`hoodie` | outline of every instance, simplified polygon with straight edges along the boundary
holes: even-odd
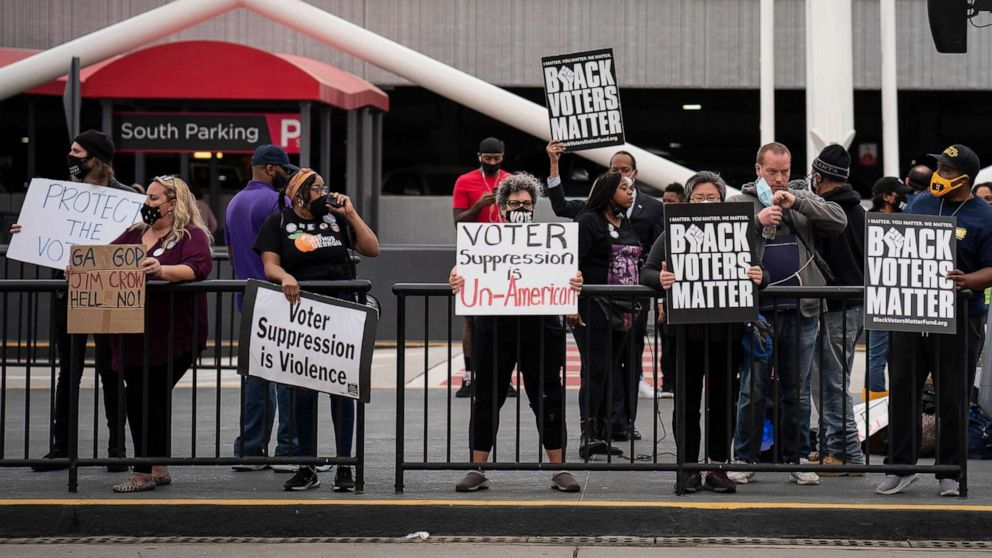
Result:
[[[847,226],[839,236],[828,236],[816,232],[817,247],[833,275],[833,279],[828,285],[835,286],[862,286],[864,282],[864,259],[865,215],[860,196],[850,185],[845,185],[825,193],[822,197],[825,201],[837,203],[843,210],[847,219]]]

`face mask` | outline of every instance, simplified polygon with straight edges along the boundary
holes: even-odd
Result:
[[[82,158],[69,155],[67,157],[67,166],[70,173],[75,179],[81,180],[86,176],[87,170],[83,168],[85,162],[93,157]]]
[[[147,225],[151,226],[161,218],[162,214],[158,206],[151,206],[146,203],[141,206],[140,212],[144,223]]]
[[[482,162],[481,165],[483,172],[488,175],[493,175],[497,174],[500,168],[501,164],[497,163],[493,164]]]
[[[328,203],[328,196],[324,195],[310,202],[308,209],[312,216],[316,218],[322,217],[329,212]]]
[[[765,177],[759,177],[755,184],[757,196],[762,205],[768,207],[772,205],[772,191],[770,186],[764,178]]]
[[[905,210],[907,206],[907,199],[905,195],[897,196],[892,205],[897,211],[901,212]]]
[[[936,172],[932,175],[929,189],[932,196],[940,198],[967,184],[969,179],[968,175],[964,175],[951,179],[945,179]]]
[[[533,222],[533,210],[529,210],[521,208],[519,209],[507,211],[506,218],[507,222],[512,223],[522,223],[524,224]]]
[[[273,187],[278,191],[280,191],[284,189],[288,181],[288,179],[282,174],[277,173],[273,176],[272,183]]]

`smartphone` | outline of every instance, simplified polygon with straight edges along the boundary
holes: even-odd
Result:
[[[341,208],[343,205],[339,198],[337,197],[330,197],[329,195],[328,200],[328,205],[335,208]]]

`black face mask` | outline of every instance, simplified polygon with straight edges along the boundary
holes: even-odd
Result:
[[[149,206],[147,203],[142,205],[140,212],[144,223],[150,226],[159,220],[162,216],[159,206]]]
[[[533,210],[521,208],[519,209],[507,211],[506,221],[510,223],[522,223],[524,224],[533,222]]]
[[[904,194],[899,196],[897,196],[892,205],[897,211],[901,212],[905,210],[907,206],[907,198]]]
[[[272,183],[273,187],[278,191],[282,191],[286,186],[288,181],[287,177],[281,174],[277,173],[273,176]]]
[[[501,163],[489,164],[491,163],[482,162],[481,166],[483,171],[487,175],[496,175],[501,167]]]
[[[84,163],[92,158],[92,156],[83,158],[67,155],[67,166],[70,173],[74,178],[81,180],[85,177],[88,171],[83,167]]]
[[[314,218],[320,218],[329,213],[328,202],[328,196],[325,195],[310,202],[308,209],[311,214]]]

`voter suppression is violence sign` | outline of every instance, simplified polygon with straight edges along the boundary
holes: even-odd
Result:
[[[109,244],[130,226],[140,220],[140,209],[145,200],[145,196],[134,192],[81,183],[35,178],[30,184],[18,220],[22,228],[21,232],[12,236],[7,254],[9,258],[24,262],[62,270],[69,262],[71,246],[75,244],[98,245]]]
[[[668,270],[676,274],[676,282],[667,295],[666,318],[670,324],[744,322],[756,320],[758,316],[756,286],[746,274],[752,264],[753,228],[751,224],[754,218],[753,207],[750,203],[697,204],[668,204],[665,209],[666,252]]]
[[[260,377],[274,382],[301,387],[369,402],[371,364],[378,318],[374,310],[366,306],[329,297],[302,292],[299,304],[291,305],[279,287],[251,279],[247,284],[242,312],[238,372],[243,375]]]
[[[455,298],[457,315],[559,315],[576,313],[578,296],[570,287],[569,280],[576,274],[578,267],[578,227],[576,223],[535,223],[519,224],[497,223],[459,223],[457,231],[457,249],[456,262],[458,273],[465,278],[465,286]]]
[[[955,267],[956,247],[956,218],[924,215],[899,215],[868,213],[866,221],[865,264],[865,329],[956,334],[956,294],[953,282],[944,276]]]
[[[619,92],[612,49],[598,50],[544,57],[542,61],[545,89],[552,139],[561,141],[569,151],[574,151],[625,144]]]

